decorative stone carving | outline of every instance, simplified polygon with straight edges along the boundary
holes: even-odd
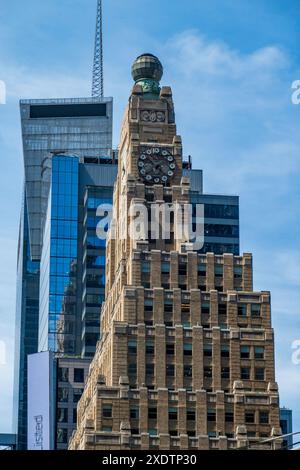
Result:
[[[141,110],[141,121],[146,122],[151,122],[155,123],[158,122],[160,123],[165,121],[166,116],[164,111],[147,110],[143,110],[142,112]]]

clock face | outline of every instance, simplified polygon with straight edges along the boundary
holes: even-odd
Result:
[[[140,175],[144,181],[150,184],[167,184],[174,175],[176,168],[175,158],[173,156],[170,150],[166,148],[153,146],[154,147],[146,147],[142,149],[138,161],[138,169]]]

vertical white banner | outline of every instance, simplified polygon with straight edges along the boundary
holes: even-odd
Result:
[[[53,422],[51,414],[52,407],[50,401],[54,399],[52,391],[53,360],[51,352],[44,352],[28,356],[28,443],[28,450],[34,450],[38,451],[45,450],[50,450],[53,448],[52,441],[52,435],[53,431],[51,428]]]

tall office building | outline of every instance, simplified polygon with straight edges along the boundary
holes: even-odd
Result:
[[[99,311],[104,298],[105,270],[105,242],[96,236],[96,226],[100,219],[96,213],[98,206],[112,201],[112,189],[116,174],[117,153],[111,151],[112,141],[112,103],[110,99],[67,99],[61,100],[31,100],[21,101],[21,110],[24,150],[25,184],[19,239],[17,302],[17,329],[14,408],[19,411],[15,415],[15,427],[18,431],[18,449],[25,449],[27,444],[27,356],[41,351],[54,350],[59,357],[51,356],[58,371],[54,376],[60,391],[56,396],[56,384],[51,393],[52,407],[57,407],[57,432],[52,432],[54,447],[65,448],[74,427],[74,414],[84,383],[79,384],[73,379],[66,381],[65,376],[73,377],[73,370],[78,369],[86,376],[89,363],[94,354],[100,328]],[[239,252],[239,238],[238,198],[234,196],[216,196],[203,194],[202,170],[191,170],[191,162],[185,161],[183,172],[191,177],[192,197],[195,204],[200,200],[205,204],[205,241],[202,251],[212,250],[216,252]]]
[[[47,213],[44,224],[41,257],[39,325],[39,351],[51,350],[61,355],[74,355],[88,357],[94,354],[100,326],[99,316],[95,317],[90,307],[91,303],[96,308],[100,308],[104,297],[105,279],[105,240],[99,242],[96,236],[96,226],[101,220],[101,216],[97,216],[95,208],[88,208],[95,200],[96,193],[98,205],[112,203],[112,189],[118,169],[111,159],[109,165],[106,159],[95,164],[81,163],[79,157],[66,155],[55,155],[50,159],[47,169],[51,174]]]
[[[114,191],[114,214],[107,247],[106,280],[106,295],[101,314],[101,337],[77,411],[77,428],[68,447],[73,450],[136,449],[232,449],[247,446],[259,447],[258,441],[280,434],[278,389],[275,380],[273,331],[271,325],[270,292],[253,292],[251,254],[238,255],[235,248],[231,253],[216,254],[212,252],[200,253],[186,231],[187,223],[179,224],[181,210],[194,201],[189,178],[183,175],[182,142],[176,131],[175,116],[171,88],[158,86],[163,72],[159,59],[147,53],[135,61],[132,71],[135,82],[124,117],[119,148],[118,176]],[[217,214],[225,218],[238,216],[235,208],[210,207],[207,212],[212,219],[207,225],[204,219],[204,234],[211,229],[214,237],[235,238],[238,234],[237,224],[220,224]],[[172,205],[169,234],[163,238],[164,219],[161,213],[152,215],[158,205],[166,210]],[[193,225],[203,221],[203,213],[192,213]],[[279,447],[280,441],[264,443],[261,448]],[[154,219],[157,223],[154,228],[147,225]]]
[[[14,397],[14,426],[17,432],[19,449],[25,449],[27,444],[27,355],[38,352],[39,326],[45,327],[40,333],[40,346],[42,350],[49,348],[56,350],[55,340],[52,333],[53,320],[58,322],[54,303],[49,303],[44,294],[40,298],[40,270],[42,257],[43,290],[47,283],[45,276],[47,254],[43,248],[43,241],[49,236],[53,237],[51,257],[54,260],[55,242],[59,250],[68,244],[69,260],[73,258],[72,248],[78,242],[75,249],[80,261],[84,254],[81,242],[83,235],[84,200],[86,189],[96,185],[101,193],[101,186],[106,197],[111,191],[116,172],[112,150],[112,98],[85,98],[78,99],[25,100],[20,102],[24,157],[25,179],[19,236],[16,323],[16,347]],[[74,199],[78,193],[78,213],[73,220],[71,233],[64,233],[64,214],[57,213],[57,221],[55,214],[58,205],[52,208],[48,198],[58,197],[55,169],[60,165],[63,169],[64,181],[60,180],[60,205],[66,187],[66,207],[74,210]],[[95,347],[96,339],[92,340],[88,333],[94,328],[87,324],[84,331],[85,343],[91,341],[93,346],[84,346],[80,340],[81,334],[79,323],[81,319],[80,295],[84,293],[79,282],[78,295],[76,301],[78,315],[71,320],[77,325],[68,347],[77,354]],[[54,261],[51,265],[51,289],[56,278],[55,290],[55,301],[59,301],[58,293],[62,286],[59,270],[63,268],[62,264],[54,268]],[[66,167],[70,155],[76,164],[76,171],[72,168],[71,186],[68,185],[68,171]],[[69,267],[68,276],[75,270],[77,279],[81,274],[74,265]],[[43,302],[43,316],[39,318],[39,304]],[[52,169],[52,156],[58,154],[62,156],[57,158]],[[65,334],[64,338],[60,337],[60,345],[69,337]],[[45,314],[47,307],[49,315]]]
[[[285,407],[280,408],[280,424],[282,432],[283,435],[287,435],[283,439],[283,448],[285,449],[292,450],[293,446],[293,436],[291,435],[287,436],[288,434],[292,434],[293,432],[293,414],[292,410]]]

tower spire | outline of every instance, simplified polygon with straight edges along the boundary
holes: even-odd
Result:
[[[103,25],[102,4],[102,0],[97,0],[97,12],[96,25],[95,42],[94,57],[93,70],[92,93],[93,97],[104,97],[104,87],[103,64]]]

